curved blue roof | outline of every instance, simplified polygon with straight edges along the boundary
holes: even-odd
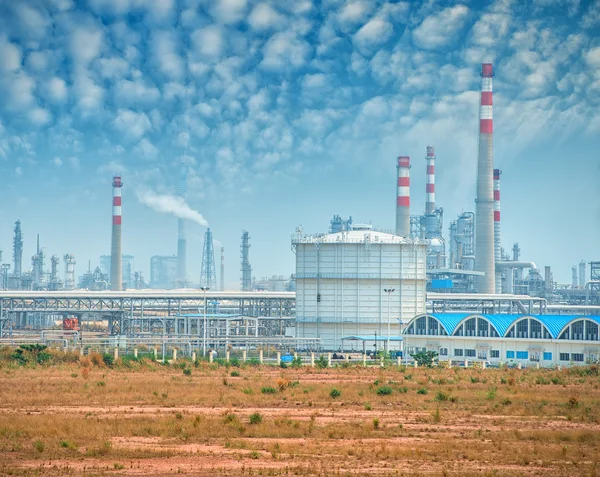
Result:
[[[588,319],[600,325],[600,316],[554,315],[541,314],[535,315],[489,314],[463,313],[436,313],[434,314],[425,314],[417,316],[411,321],[424,316],[429,316],[433,317],[439,321],[449,335],[453,335],[459,324],[467,319],[479,317],[486,319],[494,326],[501,337],[505,336],[510,327],[523,318],[532,318],[541,322],[547,329],[553,338],[557,339],[566,326],[571,323],[583,319]]]

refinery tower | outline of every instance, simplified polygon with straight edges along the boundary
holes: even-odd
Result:
[[[493,71],[491,63],[483,63],[481,75],[482,77],[479,116],[479,142],[477,172],[476,223],[475,246],[475,270],[485,272],[484,276],[478,277],[477,284],[478,293],[495,294],[494,220],[493,169],[493,130],[492,107],[492,85]]]
[[[121,229],[122,225],[122,182],[120,176],[113,176],[113,206],[112,229],[111,260],[111,291],[122,291],[122,244],[121,239],[122,233]]]

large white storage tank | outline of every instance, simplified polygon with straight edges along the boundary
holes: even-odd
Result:
[[[341,338],[348,335],[388,337],[388,305],[391,336],[399,336],[401,323],[406,323],[416,315],[425,312],[426,288],[426,245],[424,241],[366,229],[367,228],[324,235],[295,235],[291,241],[296,254],[296,294],[297,336],[302,338],[320,338],[323,350],[337,350],[342,347]],[[345,343],[344,348],[362,349],[362,343]],[[373,350],[374,341],[366,344]],[[383,289],[395,289],[390,294]],[[398,349],[397,343],[390,348]],[[380,350],[385,346],[379,343]]]

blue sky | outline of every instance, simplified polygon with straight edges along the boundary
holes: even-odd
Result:
[[[412,214],[424,209],[425,146],[436,146],[437,203],[445,209],[444,230],[460,211],[474,210],[479,74],[481,62],[494,62],[495,166],[502,169],[502,240],[506,248],[519,241],[524,259],[552,265],[556,280],[569,283],[571,264],[600,257],[600,1],[535,0],[526,7],[517,1],[463,2],[288,1],[254,2],[243,0],[0,0],[0,174],[3,179],[0,206],[0,245],[6,262],[11,260],[12,225],[16,219],[22,219],[27,267],[39,232],[48,255],[71,253],[77,258],[77,275],[110,249],[111,175],[123,173],[123,250],[136,256],[136,265],[149,279],[149,256],[176,253],[176,217],[154,211],[137,198],[144,194],[175,194],[180,160],[189,162],[188,201],[204,217],[226,250],[226,281],[229,287],[239,287],[239,247],[242,228],[251,234],[251,260],[256,276],[291,273],[295,268],[289,238],[300,223],[305,232],[324,232],[333,213],[388,229],[394,226],[396,155],[412,156]],[[199,275],[204,226],[188,225],[188,269],[193,280]]]

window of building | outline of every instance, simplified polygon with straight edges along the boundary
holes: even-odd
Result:
[[[491,350],[490,353],[490,357],[493,358],[500,358],[500,351],[498,350]]]
[[[515,335],[515,328],[513,325],[509,330],[506,335],[506,337],[514,337]]]
[[[493,326],[490,326],[490,336],[493,337],[499,337],[499,335],[496,330]]]
[[[559,339],[563,339],[565,340],[569,339],[569,327],[567,327],[559,337]]]
[[[526,351],[517,351],[516,354],[516,358],[519,359],[528,359],[528,352]]]
[[[410,335],[414,334],[414,323],[410,325],[407,329],[405,333],[408,334],[412,334]]]
[[[590,321],[586,321],[586,340],[598,341],[598,329],[599,329],[598,325]]]
[[[543,355],[543,360],[546,361],[552,361],[552,352],[544,352]]]
[[[488,332],[489,324],[485,319],[479,318],[476,320],[478,321],[477,326],[478,324],[478,336],[486,337],[489,336],[489,330]]]
[[[446,348],[440,348],[439,351],[439,355],[442,356],[447,356],[448,354],[448,349]]]
[[[474,349],[465,349],[465,356],[468,357],[475,357],[476,355],[476,350]]]
[[[460,325],[456,330],[454,334],[456,336],[463,336],[464,325]]]
[[[540,352],[534,351],[532,351],[529,355],[529,360],[533,362],[539,362],[540,360]]]
[[[439,335],[438,328],[439,325],[438,322],[435,318],[429,316],[428,320],[429,330],[429,334],[432,335]]]
[[[476,336],[476,320],[477,319],[473,318],[468,320],[465,323],[465,336]]]
[[[531,333],[530,337],[536,339],[541,339],[542,337],[542,323],[537,320],[533,320],[533,318],[530,322],[531,329]]]
[[[528,336],[528,320],[522,320],[516,324],[516,337],[519,338],[527,338]]]
[[[426,333],[426,317],[421,317],[416,320],[416,334],[419,335],[425,335]]]
[[[480,359],[484,360],[487,359],[487,350],[481,350],[481,349],[477,351],[477,358]]]
[[[570,361],[570,357],[569,353],[560,353],[559,357],[560,361]]]
[[[584,354],[582,353],[572,353],[571,356],[571,360],[575,362],[583,362],[584,360]]]
[[[463,355],[463,349],[455,349],[454,351],[454,355],[457,356],[462,357]]]
[[[515,352],[513,351],[506,351],[506,358],[509,359],[514,359],[515,357]]]
[[[576,322],[571,325],[571,339],[576,340],[583,340],[584,338],[584,322],[585,321],[581,320]]]

